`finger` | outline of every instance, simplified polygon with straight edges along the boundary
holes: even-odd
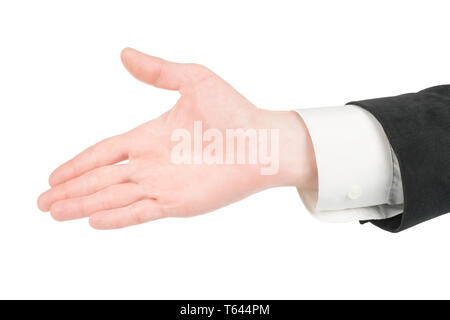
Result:
[[[127,70],[137,79],[143,82],[154,86],[160,88],[171,90],[181,90],[182,88],[199,81],[206,76],[212,73],[207,69],[199,65],[191,64],[184,64],[171,62],[145,54],[130,48],[125,48],[121,54],[121,60]]]
[[[83,218],[88,216],[96,212],[114,209],[124,207],[149,196],[141,185],[133,183],[125,183],[123,184],[113,185],[91,195],[83,197],[64,200],[54,203],[51,207],[50,211],[52,216],[55,220],[62,221]]]
[[[143,223],[158,219],[165,217],[162,207],[154,200],[146,199],[134,203],[126,207],[98,212],[90,216],[89,222],[92,227],[96,229],[114,229]]]
[[[51,186],[55,186],[80,175],[95,168],[116,163],[128,159],[128,148],[129,146],[128,135],[124,134],[108,138],[88,148],[71,160],[58,167],[49,177],[49,182]]]
[[[62,200],[77,197],[85,196],[94,193],[111,185],[128,182],[132,171],[130,165],[112,165],[95,169],[83,175],[56,186],[45,192],[39,197],[38,206],[42,211],[48,211],[53,203]]]

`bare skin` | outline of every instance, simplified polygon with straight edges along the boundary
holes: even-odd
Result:
[[[50,176],[49,181],[51,188],[38,198],[38,207],[43,211],[50,211],[53,218],[60,221],[89,217],[90,226],[99,229],[109,229],[125,227],[167,217],[187,217],[209,212],[268,188],[282,186],[294,186],[304,189],[315,189],[318,181],[312,143],[303,121],[295,112],[289,111],[284,112],[259,109],[213,72],[201,65],[172,63],[128,48],[122,51],[121,58],[126,69],[138,80],[162,89],[178,90],[181,96],[173,108],[156,119],[150,121],[128,132],[106,139],[87,149],[55,170]],[[171,160],[171,150],[174,144],[170,136],[175,129],[182,128],[192,131],[195,120],[202,121],[204,129],[216,128],[222,131],[235,128],[280,129],[280,163],[278,173],[273,175],[260,175],[261,164],[174,164]],[[127,160],[127,164],[115,164]]]

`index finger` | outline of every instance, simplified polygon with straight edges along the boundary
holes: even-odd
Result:
[[[49,182],[52,187],[79,176],[95,168],[116,163],[128,159],[128,152],[129,148],[128,139],[126,134],[115,136],[106,139],[88,148],[72,159],[63,164],[53,171],[49,178]]]

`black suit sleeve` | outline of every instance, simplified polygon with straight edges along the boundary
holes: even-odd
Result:
[[[442,85],[423,90],[419,92],[390,97],[351,102],[347,104],[360,106],[373,114],[382,126],[398,159],[402,178],[404,197],[404,210],[402,214],[388,219],[371,221],[374,225],[391,232],[398,232],[435,217],[450,212],[450,85]]]

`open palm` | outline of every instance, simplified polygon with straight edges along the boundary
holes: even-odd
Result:
[[[38,205],[42,211],[50,211],[55,220],[66,220],[87,217],[93,227],[102,229],[117,228],[149,221],[165,217],[190,216],[211,211],[268,187],[283,185],[298,185],[309,179],[311,160],[303,155],[294,161],[286,154],[285,149],[292,155],[307,154],[311,148],[305,135],[298,137],[303,128],[301,120],[289,112],[270,112],[257,108],[212,71],[200,65],[174,63],[146,55],[132,49],[125,49],[122,53],[122,61],[129,72],[139,80],[160,88],[180,91],[181,97],[173,108],[159,117],[123,134],[109,138],[87,149],[55,170],[49,178],[51,189],[39,196]],[[182,128],[192,133],[195,121],[201,121],[204,130],[212,128],[222,131],[235,128],[281,128],[280,170],[276,175],[266,176],[260,174],[261,164],[209,164],[201,163],[177,164],[172,161],[171,152],[174,145],[172,135],[175,130]],[[128,160],[127,164],[115,164],[124,160]]]

